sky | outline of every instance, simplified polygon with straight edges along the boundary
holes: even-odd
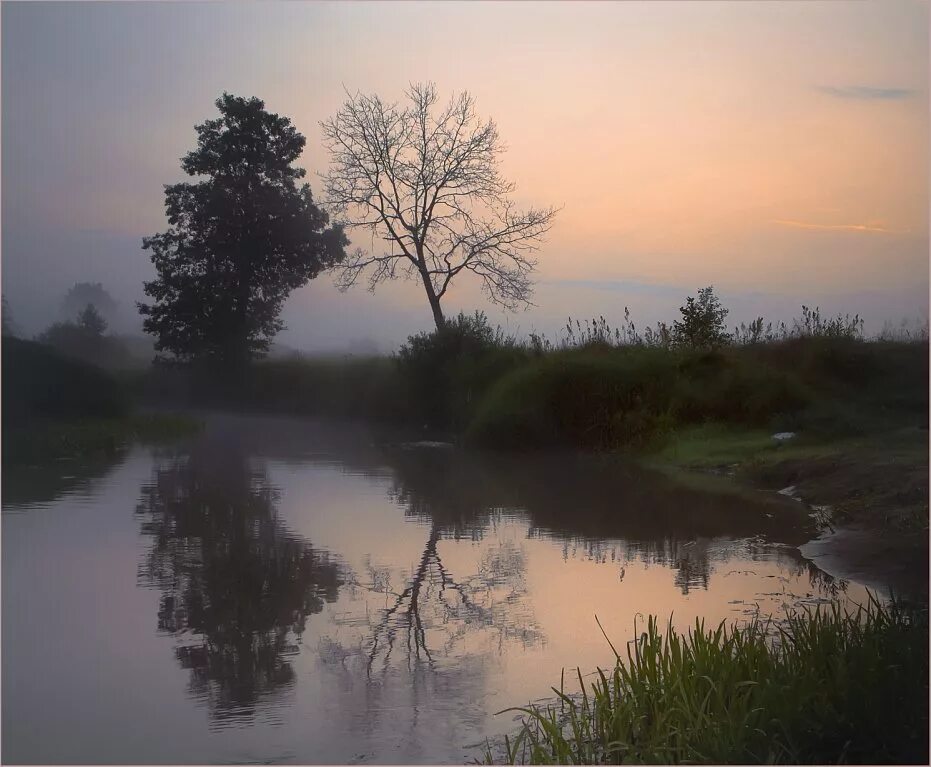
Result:
[[[327,162],[319,123],[339,110],[348,89],[399,101],[410,82],[434,81],[442,97],[468,89],[481,116],[494,118],[506,147],[501,170],[515,185],[518,204],[562,208],[538,258],[534,308],[506,315],[485,303],[476,284],[461,280],[448,295],[446,311],[482,309],[511,331],[557,334],[568,318],[602,316],[618,324],[627,305],[638,325],[673,319],[686,296],[713,284],[737,323],[758,316],[789,321],[803,304],[865,317],[868,330],[928,315],[929,201],[929,3],[918,1],[747,2],[80,3],[3,2],[0,8],[2,35],[2,289],[17,323],[28,333],[38,332],[52,319],[63,293],[76,281],[102,282],[125,308],[126,327],[140,323],[131,310],[154,271],[140,239],[165,229],[163,186],[185,179],[178,160],[196,145],[194,126],[217,115],[213,102],[223,91],[262,98],[269,110],[289,117],[308,140],[300,162],[318,199]],[[305,350],[392,349],[412,332],[430,329],[433,318],[419,285],[406,281],[339,293],[325,274],[290,296],[280,342]]]

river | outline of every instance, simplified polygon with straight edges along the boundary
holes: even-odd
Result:
[[[614,655],[595,619],[617,647],[634,637],[650,613],[686,629],[700,618],[708,626],[836,599],[865,600],[865,587],[833,578],[798,553],[816,531],[804,505],[778,494],[739,490],[734,483],[709,477],[683,483],[612,458],[555,453],[531,456],[470,453],[440,444],[396,441],[358,425],[301,419],[211,414],[202,433],[170,447],[135,447],[111,462],[4,471],[2,530],[2,758],[5,763],[464,763],[480,757],[485,740],[514,730],[516,713],[501,710],[550,698],[564,668],[567,680],[613,664]]]

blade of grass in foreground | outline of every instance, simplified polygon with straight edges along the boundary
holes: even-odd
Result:
[[[656,618],[648,618],[646,631],[628,646],[626,660],[614,649],[618,661],[611,674],[599,669],[596,679],[587,687],[578,671],[579,693],[569,694],[561,682],[556,706],[509,709],[523,714],[522,728],[497,757],[509,763],[541,764],[654,763],[928,763],[928,608],[884,605],[871,595],[868,604],[849,612],[838,606],[790,612],[782,623],[756,620],[743,629],[722,624],[710,631],[700,623],[681,635],[669,623],[665,635],[658,630]],[[496,761],[489,746],[484,761]]]

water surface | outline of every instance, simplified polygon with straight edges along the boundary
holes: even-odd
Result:
[[[386,441],[358,426],[293,419],[212,415],[202,435],[170,448],[134,449],[110,466],[62,465],[4,474],[2,537],[2,759],[9,763],[467,762],[477,757],[485,738],[513,730],[513,715],[495,711],[548,698],[563,668],[588,674],[614,659],[594,616],[617,645],[635,636],[635,622],[652,613],[686,628],[697,619],[743,621],[793,605],[866,597],[861,585],[834,580],[800,555],[797,547],[813,536],[813,524],[801,504],[776,494],[739,492],[728,482],[680,482],[609,459],[568,455],[514,456],[467,453],[446,447]]]

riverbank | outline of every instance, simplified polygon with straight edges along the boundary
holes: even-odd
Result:
[[[38,464],[67,459],[95,460],[116,454],[132,441],[154,443],[169,441],[196,431],[198,423],[190,417],[163,412],[149,412],[134,406],[124,383],[109,373],[95,366],[63,356],[44,344],[6,337],[2,343],[3,382],[2,387],[3,422],[2,437],[2,461],[4,465]]]
[[[928,503],[929,491],[928,430],[915,427],[893,428],[833,441],[799,434],[778,440],[765,431],[738,430],[705,425],[678,433],[661,449],[645,459],[646,463],[667,471],[708,472],[728,476],[742,486],[783,494],[807,505],[823,531],[819,536],[800,548],[801,554],[835,577],[862,582],[878,590],[928,599]]]
[[[156,444],[170,442],[195,433],[200,427],[198,420],[186,415],[174,414],[145,413],[132,414],[117,418],[78,418],[67,420],[35,419],[3,429],[2,458],[4,465],[40,464],[55,461],[75,459],[91,460],[116,455],[131,443]]]

